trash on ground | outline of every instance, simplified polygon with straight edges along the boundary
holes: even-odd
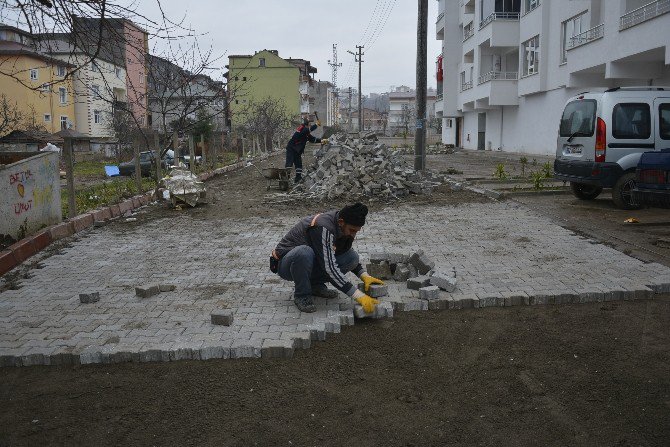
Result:
[[[163,178],[162,181],[165,187],[169,192],[173,206],[177,205],[178,201],[181,201],[194,208],[198,203],[203,203],[206,196],[206,188],[203,182],[199,181],[197,177],[188,170],[179,168],[174,168],[167,177]]]

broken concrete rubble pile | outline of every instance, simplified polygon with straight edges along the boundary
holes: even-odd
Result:
[[[376,136],[372,135],[367,138],[349,138],[345,135],[336,135],[330,139],[331,143],[315,151],[315,161],[305,176],[302,184],[298,184],[292,191],[292,195],[299,195],[311,198],[323,199],[369,197],[378,197],[388,200],[404,197],[410,194],[431,194],[434,187],[444,183],[444,178],[429,171],[421,172],[414,170],[400,152],[389,149],[385,144],[376,143]]]
[[[427,300],[439,299],[441,290],[450,293],[456,289],[457,282],[455,270],[444,272],[435,270],[435,263],[420,249],[411,255],[392,253],[374,253],[370,255],[370,263],[366,265],[367,272],[372,276],[384,280],[393,280],[406,283],[408,289],[419,291],[419,298]]]

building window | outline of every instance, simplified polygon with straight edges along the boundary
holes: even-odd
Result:
[[[50,123],[51,121],[51,115],[49,114],[44,114],[44,122],[46,123]]]
[[[91,87],[91,89],[95,97],[100,97],[100,86],[95,84],[94,83]]]
[[[66,75],[66,68],[63,66],[58,66],[57,69],[57,76],[61,77],[65,77]]]
[[[30,69],[30,78],[33,82],[34,81],[38,80],[38,69]]]
[[[259,67],[264,67],[266,66],[265,61],[266,63],[265,58],[259,58]]]
[[[245,81],[248,79],[245,77],[243,77],[242,80]]]
[[[651,135],[651,127],[650,108],[649,104],[643,103],[622,103],[616,105],[613,110],[613,125],[612,136],[617,139],[648,139]]]
[[[47,83],[43,84],[39,87],[39,90],[43,92],[47,92],[51,91],[51,86]]]
[[[96,124],[100,124],[101,122],[101,112],[98,110],[94,110],[94,123]]]
[[[235,81],[239,81],[239,79],[236,75],[234,78]]]
[[[539,35],[530,39],[522,44],[523,56],[523,76],[527,76],[535,74],[539,72],[539,57],[540,53],[539,40]]]
[[[60,126],[61,130],[64,130],[68,128],[68,120],[67,116],[61,116],[60,119]]]
[[[562,23],[561,32],[562,30],[561,51],[561,63],[567,62],[567,50],[572,38],[580,34],[587,29],[587,12],[584,12],[579,15],[572,18]]]
[[[540,0],[525,0],[524,3],[525,10],[524,8],[525,13],[527,13],[533,10],[539,6],[540,4]]]
[[[67,103],[67,92],[66,88],[62,87],[60,87],[59,90],[59,100],[61,105],[63,105]]]

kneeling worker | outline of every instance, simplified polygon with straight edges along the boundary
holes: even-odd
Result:
[[[368,211],[367,207],[361,203],[346,206],[341,210],[335,210],[301,219],[282,239],[272,253],[270,260],[271,270],[285,280],[295,282],[294,302],[301,312],[316,312],[313,297],[337,298],[339,292],[327,288],[325,283],[329,282],[335,287],[355,300],[368,313],[372,313],[379,301],[358,290],[353,284],[345,279],[344,275],[350,271],[357,275],[364,282],[366,293],[372,284],[383,284],[382,281],[367,274],[360,264],[358,254],[351,248],[356,234],[363,227]]]

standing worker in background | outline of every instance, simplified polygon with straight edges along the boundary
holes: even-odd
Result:
[[[321,124],[317,117],[316,124],[310,126],[308,116],[304,115],[302,121],[302,123],[296,130],[289,141],[286,148],[286,159],[285,168],[290,168],[295,165],[295,169],[296,173],[295,178],[295,183],[298,183],[302,181],[302,156],[307,142],[327,144],[328,140],[314,137],[311,132],[317,129]]]

